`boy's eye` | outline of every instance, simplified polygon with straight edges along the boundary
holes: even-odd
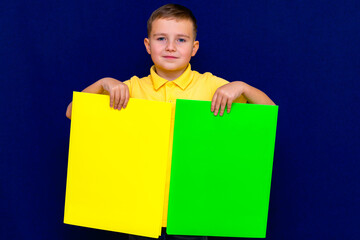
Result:
[[[179,42],[186,42],[186,40],[182,38],[178,39]]]
[[[160,41],[162,41],[166,39],[164,37],[160,37],[156,39]]]

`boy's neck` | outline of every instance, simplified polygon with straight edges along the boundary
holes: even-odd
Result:
[[[169,81],[172,81],[176,79],[182,75],[185,71],[187,68],[186,66],[184,69],[173,71],[165,71],[161,69],[156,68],[156,65],[155,67],[155,72],[161,77]]]

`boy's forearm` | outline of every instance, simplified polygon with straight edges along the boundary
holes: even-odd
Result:
[[[87,87],[83,90],[81,91],[84,92],[89,93],[93,93],[100,94],[104,92],[103,85],[102,87],[102,83],[105,78],[102,78],[91,85]]]
[[[265,93],[260,90],[249,85],[245,83],[244,82],[244,87],[243,94],[249,103],[259,104],[270,105],[275,105],[275,104]]]

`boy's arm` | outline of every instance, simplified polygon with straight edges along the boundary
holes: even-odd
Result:
[[[129,98],[129,90],[127,85],[113,78],[103,78],[84,89],[82,92],[101,94],[105,92],[108,92],[110,96],[110,107],[114,107],[114,109],[119,109],[119,111],[122,107],[124,108],[127,106]],[[72,101],[68,106],[66,112],[66,117],[70,118],[71,120]]]
[[[249,103],[269,105],[275,105],[275,103],[263,92],[243,82],[239,81],[234,81],[236,82],[231,82],[217,89],[213,97],[211,107],[211,111],[214,112],[214,115],[217,115],[220,109],[220,115],[222,116],[224,112],[226,104],[227,106],[227,112],[229,113],[231,109],[231,105],[234,100],[242,95],[246,98]]]

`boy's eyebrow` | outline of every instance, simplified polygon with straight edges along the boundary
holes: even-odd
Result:
[[[154,38],[156,36],[163,35],[161,36],[165,35],[165,36],[168,34],[162,33],[157,33],[153,34]],[[190,39],[190,36],[183,34],[179,34],[175,35],[178,36],[188,38]]]

